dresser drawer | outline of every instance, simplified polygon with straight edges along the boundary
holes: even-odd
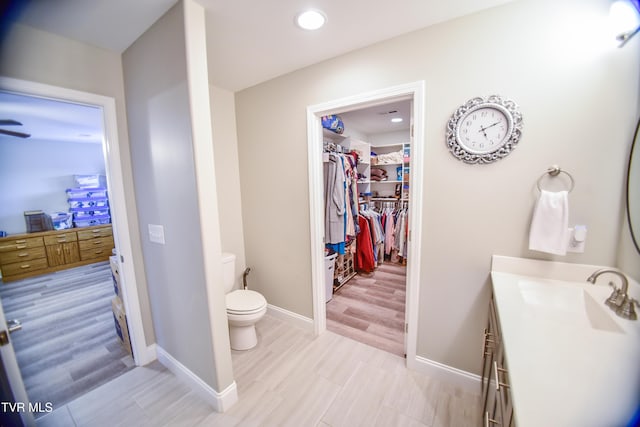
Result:
[[[0,240],[0,252],[5,252],[25,249],[29,248],[42,247],[43,245],[43,241],[42,237],[33,237],[31,238],[7,238]]]
[[[80,240],[79,243],[81,260],[98,259],[107,259],[112,254],[112,250],[114,246],[114,242],[112,237],[105,237],[103,238],[98,238],[87,240]]]
[[[109,237],[113,235],[111,226],[107,226],[105,227],[93,228],[89,229],[79,230],[77,232],[78,240],[85,240],[105,237]]]
[[[52,245],[64,243],[69,242],[77,241],[77,234],[74,232],[66,232],[64,233],[58,233],[54,235],[50,235],[44,236],[44,241],[45,245]]]
[[[8,264],[2,266],[2,271],[3,277],[7,277],[15,275],[28,273],[34,271],[40,270],[47,269],[48,265],[46,258],[40,258],[27,261]]]
[[[0,265],[23,262],[45,257],[45,250],[43,246],[38,247],[7,252],[0,252]]]

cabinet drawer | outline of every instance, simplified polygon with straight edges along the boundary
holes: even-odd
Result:
[[[43,241],[42,237],[32,237],[34,238],[2,239],[0,242],[0,252],[5,252],[25,249],[39,247],[43,246]]]
[[[52,245],[64,243],[69,242],[77,241],[77,234],[74,232],[64,232],[66,233],[61,233],[53,235],[44,236],[44,241],[45,245]]]
[[[31,248],[27,249],[8,252],[0,252],[0,265],[23,262],[45,257],[45,252],[44,247],[40,246],[40,247]]]
[[[96,238],[88,240],[79,240],[79,246],[81,251],[89,249],[100,248],[106,249],[110,251],[114,246],[114,242],[112,237],[104,237],[102,238]]]
[[[112,248],[102,247],[94,247],[96,248],[80,249],[80,258],[82,261],[94,259],[102,259],[107,260],[112,252]]]
[[[2,266],[2,273],[4,277],[27,273],[33,271],[45,269],[48,267],[47,258],[39,258],[28,261],[8,264]]]
[[[109,237],[113,235],[111,226],[106,226],[108,227],[92,228],[93,229],[79,230],[77,232],[78,240],[85,240],[92,239],[96,238]]]

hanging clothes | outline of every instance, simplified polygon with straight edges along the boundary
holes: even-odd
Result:
[[[345,200],[345,178],[342,158],[335,153],[328,153],[324,158],[323,166],[324,178],[325,221],[325,243],[329,245],[339,245],[334,250],[340,253],[340,244],[342,247],[342,254],[344,254],[345,230],[345,215],[346,211]]]
[[[366,273],[374,272],[376,264],[373,250],[372,239],[369,221],[365,216],[361,215],[358,217],[360,232],[356,238],[356,244],[355,267],[356,271]]]

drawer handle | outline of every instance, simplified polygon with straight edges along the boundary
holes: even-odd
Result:
[[[21,244],[26,243],[26,240],[16,240],[16,244]]]
[[[484,423],[485,427],[489,427],[489,425],[490,423],[496,425],[501,425],[499,422],[490,418],[489,417],[489,413],[487,410],[485,413],[484,419]]]
[[[92,233],[96,234],[101,232],[101,230],[92,230]]]
[[[101,241],[97,240],[99,241],[94,241],[93,244],[96,245],[101,245],[102,243],[102,241]]]
[[[58,237],[57,240],[59,242],[66,242],[67,238],[66,240],[66,237]]]
[[[104,252],[102,249],[101,250],[97,250],[93,253],[97,254],[100,254]]]
[[[22,269],[26,269],[31,268],[30,264],[23,264],[25,265],[21,265],[20,268]]]
[[[27,245],[18,245],[17,244],[16,249],[23,249],[27,247]]]
[[[22,253],[18,254],[18,257],[25,257],[29,256],[29,254],[27,251],[26,253]]]
[[[497,361],[494,361],[494,369],[496,385],[496,390],[500,391],[500,387],[510,388],[509,384],[500,382],[499,377],[499,372],[505,373],[509,372],[507,370],[502,368],[498,368],[497,363]]]

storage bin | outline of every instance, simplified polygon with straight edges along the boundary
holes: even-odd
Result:
[[[92,226],[97,225],[102,225],[111,223],[109,214],[102,216],[96,216],[87,218],[79,219],[74,219],[73,222],[74,226],[79,228]]]
[[[119,269],[117,258],[118,257],[114,255],[110,257],[110,264],[112,275],[113,282],[114,286],[114,291],[117,296],[122,296],[122,291],[120,278]]]
[[[93,187],[91,188],[71,188],[66,190],[67,195],[68,199],[93,198],[107,198],[107,189],[103,187]]]
[[[73,227],[72,219],[72,215],[68,213],[62,212],[55,212],[51,214],[51,217],[54,229],[57,230],[69,229]]]
[[[87,188],[106,187],[106,176],[97,174],[93,174],[79,175],[74,175],[75,185],[80,188]]]
[[[95,197],[93,198],[78,198],[68,199],[69,207],[72,208],[103,208],[109,206],[108,198],[104,197]]]
[[[338,253],[334,253],[325,257],[325,283],[326,295],[325,293],[326,301],[324,302],[328,302],[332,299],[333,291],[334,273],[335,265],[335,261]]]
[[[109,208],[93,208],[71,208],[70,210],[73,214],[74,219],[88,219],[94,217],[101,217],[109,215]]]

